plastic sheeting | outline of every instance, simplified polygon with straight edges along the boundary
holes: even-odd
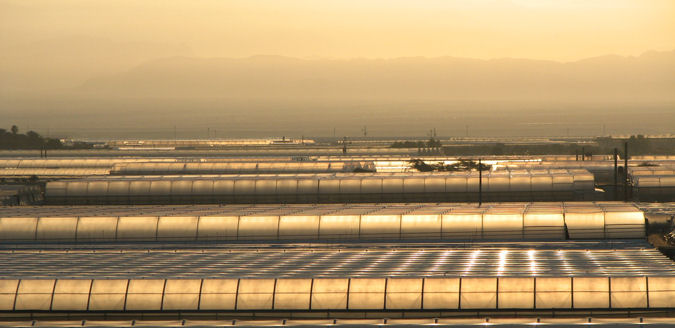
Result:
[[[106,142],[106,145],[113,147],[132,147],[136,146],[149,147],[165,147],[170,146],[193,147],[211,147],[234,146],[255,146],[280,144],[285,145],[296,145],[313,144],[316,142],[311,139],[296,139],[277,138],[273,139],[193,139],[177,140],[173,139],[169,140],[158,140],[154,139],[148,140],[115,140]]]
[[[450,201],[474,201],[478,200],[479,180],[477,172],[464,173],[378,173],[290,174],[161,176],[123,176],[47,182],[45,201],[54,204],[95,204],[212,203],[328,203],[351,202]],[[504,172],[485,172],[482,181],[483,201],[582,200],[591,198],[595,192],[593,175],[585,170],[525,170]]]
[[[371,162],[344,161],[340,162],[295,161],[289,162],[280,161],[270,162],[265,161],[261,162],[242,162],[205,162],[163,163],[159,162],[141,163],[123,163],[115,164],[110,173],[114,175],[161,175],[206,174],[249,174],[272,173],[319,173],[342,172],[352,172],[358,169],[374,171],[376,166]]]
[[[28,177],[32,176],[45,177],[76,177],[99,176],[104,176],[109,174],[110,170],[106,168],[28,168],[6,169],[0,169],[0,176],[9,177]]]
[[[675,165],[666,165],[662,166],[649,166],[629,167],[629,176],[633,178],[647,176],[675,176]]]
[[[346,278],[415,277],[419,276],[430,277],[547,277],[584,275],[601,277],[614,276],[669,276],[675,272],[675,264],[656,249],[645,249],[646,242],[621,240],[610,242],[533,242],[530,249],[522,247],[494,248],[493,242],[473,242],[471,248],[460,247],[465,243],[448,243],[449,248],[433,246],[417,249],[415,243],[399,249],[384,249],[379,247],[357,248],[352,244],[331,243],[322,247],[307,247],[279,248],[278,244],[264,245],[234,244],[192,249],[176,248],[166,244],[148,248],[147,243],[127,243],[121,248],[99,248],[74,250],[44,249],[6,250],[1,252],[0,270],[5,278],[61,279],[120,278],[132,277],[139,279],[175,278],[185,279],[206,278]],[[616,249],[593,249],[600,245],[610,245]]]
[[[120,163],[149,162],[173,162],[177,159],[167,158],[90,158],[76,157],[74,158],[50,158],[34,159],[0,159],[0,168],[11,169],[91,169],[95,168],[102,169],[111,169],[115,164]]]
[[[236,205],[216,207],[214,212],[206,209],[202,212],[177,214],[167,211],[166,215],[144,215],[145,207],[129,208],[122,216],[104,212],[99,214],[83,215],[39,216],[31,217],[18,212],[16,217],[0,217],[0,239],[6,242],[25,241],[149,241],[250,240],[280,240],[381,239],[532,239],[643,238],[645,234],[645,219],[642,211],[630,204],[615,202],[573,203],[511,203],[475,205],[450,204],[312,205],[262,205],[243,208]]]
[[[422,278],[268,279],[187,279],[71,280],[65,279],[53,280],[0,280],[0,310],[87,311],[157,311],[182,310],[187,311],[210,310],[372,310],[533,309],[624,309],[675,308],[675,277],[582,277],[517,278],[505,277],[475,278]]]
[[[639,189],[646,188],[675,188],[675,174],[671,175],[654,175],[638,176],[633,178],[633,186]]]

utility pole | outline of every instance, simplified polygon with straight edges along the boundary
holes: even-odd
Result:
[[[614,196],[614,200],[616,201],[618,197],[618,149],[614,148]]]
[[[482,162],[480,158],[479,158],[478,162],[479,180],[479,200],[478,202],[479,208],[482,204]]]
[[[347,137],[345,137],[347,136],[343,137],[343,154],[346,154],[347,152]]]
[[[628,201],[628,144],[627,140],[624,144],[624,157],[625,155],[624,162],[624,201]]]
[[[585,147],[582,147],[582,161],[585,161]]]

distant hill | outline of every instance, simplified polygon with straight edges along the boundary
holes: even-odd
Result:
[[[29,89],[14,90],[0,85],[0,113],[7,122],[16,122],[24,129],[35,129],[47,135],[69,136],[143,138],[193,138],[218,130],[218,137],[319,136],[361,136],[363,126],[368,126],[369,136],[420,136],[435,128],[443,135],[464,136],[545,136],[627,134],[675,134],[675,51],[667,52],[648,52],[636,57],[604,56],[566,63],[521,59],[483,60],[447,57],[440,58],[354,59],[350,60],[300,59],[275,56],[256,56],[242,59],[173,57],[148,61],[125,71],[98,76],[75,88],[66,87],[44,91]]]
[[[636,57],[606,56],[565,63],[549,61],[518,59],[481,60],[449,57],[433,58],[362,59],[342,60],[315,59],[309,60],[275,56],[256,56],[242,59],[174,57],[150,61],[123,73],[89,80],[78,89],[76,93],[125,97],[191,98],[196,97],[310,99],[369,99],[376,102],[380,99],[390,101],[399,99],[436,101],[441,100],[470,100],[563,101],[567,102],[586,101],[675,101],[675,51],[665,52],[648,52]]]

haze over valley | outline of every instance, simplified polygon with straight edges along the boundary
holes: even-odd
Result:
[[[106,3],[94,3],[82,0],[46,1],[2,0],[0,10],[0,116],[22,129],[60,137],[98,138],[135,137],[162,138],[300,136],[359,136],[366,125],[370,136],[423,136],[432,127],[444,136],[466,136],[467,125],[471,136],[658,134],[675,133],[675,45],[673,41],[675,6],[671,0],[532,1],[528,0],[424,1],[365,1],[347,0],[324,3],[302,0],[291,0],[282,5],[261,1],[201,1],[199,6],[185,0],[161,3],[124,0]]]

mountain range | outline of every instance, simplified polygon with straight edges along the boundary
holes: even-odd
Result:
[[[431,128],[438,128],[439,135],[544,136],[616,134],[675,134],[675,51],[664,52],[648,52],[634,57],[610,55],[569,62],[517,59],[484,60],[452,57],[429,58],[419,57],[386,59],[303,59],[275,56],[256,56],[245,58],[199,58],[178,56],[145,61],[128,69],[106,67],[110,74],[99,74],[78,83],[50,89],[12,88],[0,73],[0,113],[7,122],[15,122],[24,130],[34,129],[48,135],[94,137],[142,137],[155,138],[203,136],[207,131],[219,131],[218,136],[239,137],[343,135],[360,135],[364,124],[372,136],[424,135]],[[52,85],[59,85],[58,74],[42,77]],[[24,84],[39,78],[31,75]]]
[[[451,57],[429,58],[418,57],[387,59],[360,59],[342,60],[320,59],[300,59],[278,56],[255,56],[241,59],[173,57],[149,61],[122,73],[90,79],[74,91],[78,94],[93,94],[99,96],[181,98],[207,97],[232,98],[313,99],[362,99],[390,101],[399,99],[416,100],[472,100],[559,101],[675,101],[675,51],[665,52],[648,52],[636,57],[628,57],[611,55],[564,63],[551,61],[516,59],[483,60]]]

